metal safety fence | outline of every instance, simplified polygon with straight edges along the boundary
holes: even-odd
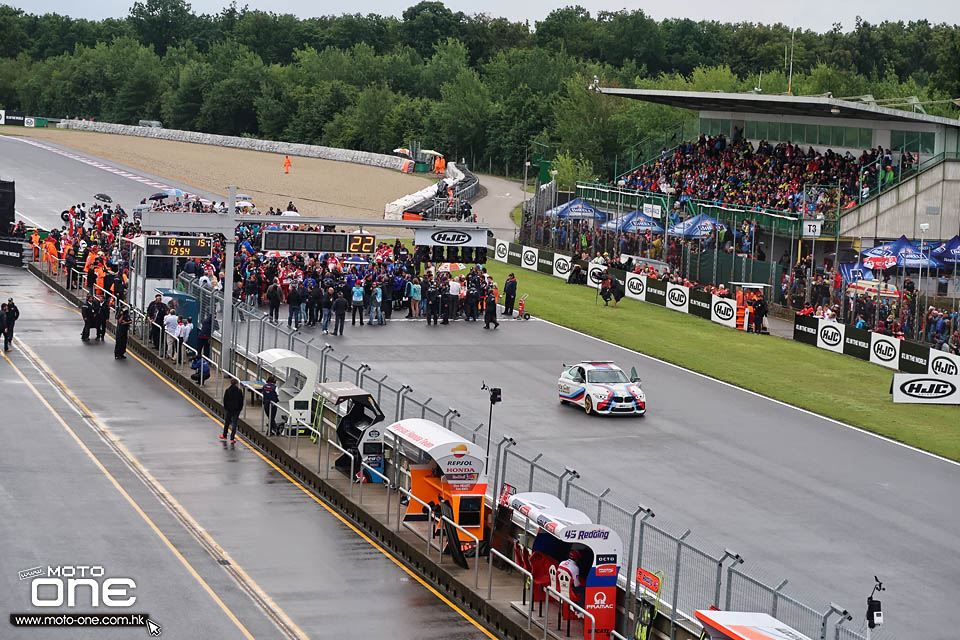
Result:
[[[491,499],[505,482],[520,491],[538,491],[555,495],[565,503],[618,532],[624,542],[626,553],[619,582],[627,591],[628,608],[636,612],[638,590],[632,577],[638,567],[662,573],[661,615],[669,616],[671,639],[681,627],[700,629],[693,611],[709,608],[766,612],[816,640],[864,640],[865,636],[836,607],[819,595],[788,590],[788,580],[771,580],[757,565],[745,565],[741,555],[707,541],[613,489],[591,487],[577,471],[504,437],[495,437],[491,445]],[[132,323],[129,331],[145,342],[153,344],[160,356],[169,358],[172,366],[185,373],[200,363],[194,379],[199,385],[212,385],[212,396],[219,397],[231,377],[243,383],[260,379],[264,368],[255,355],[266,348],[285,347],[319,363],[321,381],[351,381],[374,394],[388,419],[427,418],[479,444],[487,437],[486,424],[474,421],[420,391],[326,345],[318,345],[259,310],[239,303],[232,306],[235,336],[229,370],[220,369],[219,323],[223,314],[222,294],[201,286],[196,279],[181,275],[176,288],[199,299],[201,318],[212,318],[213,338],[211,344],[192,346],[184,340],[165,341],[163,327],[124,301],[113,298],[113,307],[129,309]],[[319,441],[317,471],[329,475],[331,450],[342,452],[328,424],[303,424],[288,415],[286,436],[288,449],[299,452],[301,440]],[[87,280],[86,273],[73,274],[54,261],[42,267],[65,287],[70,285],[110,299],[114,294]],[[401,469],[395,466],[391,486],[406,493]],[[622,633],[629,638],[633,616],[623,616]],[[262,434],[271,427],[263,411],[258,411]],[[889,635],[874,632],[874,640],[889,640]],[[256,388],[246,385],[253,397],[263,397]],[[351,476],[361,469],[351,461]],[[327,460],[324,466],[321,451],[326,451]],[[280,415],[287,412],[277,405]]]

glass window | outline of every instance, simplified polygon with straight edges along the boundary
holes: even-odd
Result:
[[[756,121],[747,121],[745,124],[745,129],[744,136],[748,139],[753,139],[757,138],[756,132],[757,132]]]
[[[846,127],[844,134],[844,146],[852,148],[856,148],[859,144],[859,132],[858,128],[852,127]]]
[[[781,141],[780,132],[780,123],[776,122],[768,122],[768,139],[772,141]]]
[[[935,134],[931,132],[923,132],[920,137],[920,152],[926,154],[933,154],[935,146]]]
[[[843,127],[837,126],[831,126],[831,144],[836,147],[840,147],[844,145],[843,134]]]
[[[707,134],[709,131],[709,119],[705,118],[699,118],[699,132],[702,134]]]
[[[806,134],[805,140],[808,145],[814,145],[818,144],[818,126],[810,124],[805,126]]]
[[[868,128],[861,128],[859,135],[859,144],[858,146],[862,149],[867,149],[872,147],[872,130]]]
[[[900,149],[904,144],[904,131],[891,130],[891,149]]]
[[[831,127],[828,125],[819,125],[818,139],[819,145],[830,146],[831,144]]]
[[[730,136],[732,132],[732,121],[729,119],[723,119],[719,122],[721,123],[721,128],[720,135]]]
[[[756,124],[756,138],[762,140],[769,140],[768,132],[769,128],[767,122],[758,121]]]

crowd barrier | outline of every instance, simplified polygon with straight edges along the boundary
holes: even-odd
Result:
[[[568,254],[508,242],[497,238],[491,246],[494,258],[502,262],[562,279],[567,280],[575,264],[579,264],[586,276],[586,285],[595,288],[599,288],[604,270],[624,285],[625,296],[632,299],[657,305],[677,312],[693,315],[735,329],[737,306],[735,300],[690,287],[679,285],[614,268],[608,268],[602,265],[574,260]]]
[[[825,319],[796,315],[794,322],[794,340],[836,353],[840,353],[906,373],[941,375],[956,375],[960,369],[960,357],[925,345]]]
[[[147,127],[81,120],[63,120],[58,124],[59,128],[179,141],[298,156],[361,164],[401,171],[405,160],[401,157],[375,153],[305,144],[263,140],[252,138],[211,134],[199,132],[152,127]]]

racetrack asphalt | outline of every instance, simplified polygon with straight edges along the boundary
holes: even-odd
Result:
[[[386,327],[347,327],[346,336],[336,339],[303,329],[303,338],[334,344],[338,354],[351,354],[350,362],[366,362],[378,373],[435,398],[433,406],[458,408],[468,423],[486,422],[488,406],[480,381],[503,387],[504,402],[494,409],[494,443],[501,432],[515,437],[524,453],[543,452],[555,471],[569,465],[581,474],[579,484],[597,490],[610,486],[625,508],[643,502],[654,509],[659,523],[677,534],[691,527],[695,542],[715,551],[727,546],[745,557],[744,572],[759,566],[772,587],[783,577],[791,580],[786,593],[809,594],[846,606],[857,619],[849,625],[857,629],[875,573],[884,580],[885,631],[901,638],[952,639],[952,597],[960,581],[960,513],[956,508],[960,466],[539,320],[503,322],[497,331],[482,331],[482,323],[427,328],[424,322],[394,322]],[[612,359],[628,370],[636,364],[650,403],[647,416],[641,419],[586,418],[580,410],[558,404],[555,386],[561,363],[583,359]],[[87,177],[85,165],[50,154],[55,173],[74,177],[59,185],[46,184],[47,196],[61,203],[78,200],[77,190]],[[14,158],[1,154],[0,175],[9,175]],[[31,216],[43,214],[29,205],[18,199],[18,209]],[[111,188],[101,180],[83,193]],[[124,180],[98,170],[100,178]]]

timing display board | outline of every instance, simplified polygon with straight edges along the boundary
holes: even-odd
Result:
[[[210,238],[193,236],[147,236],[146,241],[146,255],[151,256],[194,257],[209,258],[212,254],[212,242]]]
[[[331,232],[280,231],[269,230],[262,233],[262,250],[270,251],[325,253],[349,253],[360,254],[373,253],[376,249],[376,236],[367,234],[350,234]]]

